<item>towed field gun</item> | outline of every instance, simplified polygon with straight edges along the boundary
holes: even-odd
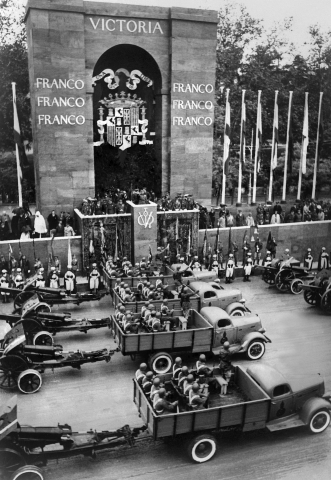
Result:
[[[57,368],[71,367],[79,370],[83,364],[104,361],[109,362],[116,350],[111,350],[107,348],[93,351],[64,351],[62,345],[49,345],[45,338],[52,336],[47,332],[40,331],[36,333],[23,321],[11,329],[5,336],[0,349],[0,388],[10,390],[18,387],[21,392],[27,394],[35,393],[40,390],[42,383],[42,374],[48,369],[53,370]],[[36,345],[36,339],[40,341]]]

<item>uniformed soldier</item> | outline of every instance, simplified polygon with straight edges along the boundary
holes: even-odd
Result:
[[[76,274],[79,269],[79,266],[78,261],[74,253],[72,256],[72,269],[75,274]]]
[[[325,247],[322,247],[319,257],[318,264],[318,270],[328,269],[329,267],[329,256],[327,252]]]
[[[9,282],[7,276],[7,270],[3,268],[0,280],[0,284],[2,288],[9,288]],[[5,303],[7,303],[9,299],[9,292],[5,292],[1,291],[2,302]]]
[[[289,249],[285,249],[284,254],[284,261],[287,261],[291,259],[289,258],[291,258]]]
[[[22,273],[21,268],[17,268],[16,271],[17,273],[14,279],[14,284],[16,288],[23,288],[24,284],[24,279]]]
[[[254,257],[254,264],[255,264],[259,265],[260,263],[262,252],[263,245],[259,237],[260,236],[257,236],[254,247],[255,252]]]
[[[55,256],[54,259],[54,263],[55,269],[59,277],[61,274],[61,263],[58,257],[59,256]]]
[[[271,265],[272,260],[272,256],[270,251],[268,250],[267,249],[266,255],[263,261],[263,266],[266,267]]]
[[[70,295],[76,292],[76,278],[75,274],[71,271],[71,266],[68,265],[67,267],[67,271],[64,276],[64,284],[66,292],[66,293]]]
[[[44,288],[46,283],[44,275],[44,267],[40,268],[35,282],[35,286],[40,288]]]
[[[246,261],[244,267],[244,276],[243,280],[244,282],[248,281],[248,282],[252,281],[250,279],[251,272],[252,274],[253,261],[251,257],[251,252],[248,252],[246,257]]]
[[[194,292],[190,293],[189,289],[186,287],[185,287],[182,292],[181,295],[181,306],[183,313],[183,315],[186,319],[187,321],[190,312],[191,306],[190,297],[195,296],[193,295],[198,295],[199,291]]]
[[[135,376],[136,379],[139,385],[141,385],[143,381],[146,376],[147,370],[147,364],[145,363],[141,363],[139,369],[136,371]]]
[[[236,269],[238,266],[238,254],[239,248],[236,242],[234,241],[232,241],[232,248],[234,260],[235,266]]]
[[[37,258],[34,264],[34,267],[35,273],[39,273],[38,272],[42,267],[43,266],[39,258]]]
[[[147,397],[149,397],[151,392],[151,389],[153,385],[153,379],[154,375],[152,371],[148,371],[146,374],[146,375],[142,382],[142,389]]]
[[[212,372],[210,368],[206,366],[206,356],[203,354],[202,353],[199,357],[198,361],[196,363],[197,374],[200,375],[206,376],[210,376]]]
[[[194,256],[194,259],[192,265],[192,269],[194,273],[194,271],[197,272],[202,271],[202,267],[199,261],[198,260],[198,256]]]
[[[183,391],[184,383],[186,380],[189,374],[189,371],[187,366],[183,366],[180,373],[179,372],[178,379],[178,388]]]
[[[226,267],[225,283],[231,283],[231,282],[234,278],[234,265],[233,254],[231,253],[230,252]]]
[[[178,400],[172,403],[166,400],[166,390],[163,388],[161,388],[158,393],[158,397],[154,402],[154,409],[156,413],[160,415],[175,411],[178,404]],[[154,398],[155,400],[155,395]]]
[[[184,395],[189,395],[189,392],[192,388],[194,381],[194,377],[192,374],[188,374],[183,384],[183,391]]]
[[[155,401],[159,398],[158,394],[161,387],[162,389],[160,377],[159,379],[158,377],[154,378],[150,393],[150,400],[154,405],[154,401]]]
[[[311,252],[312,252],[311,248],[308,248],[306,253],[304,257],[304,268],[309,271],[313,270],[312,269],[313,263],[313,257]]]
[[[208,401],[208,396],[201,394],[199,385],[195,382],[189,392],[189,406],[194,410],[198,410],[206,407],[207,399]]]
[[[182,361],[181,357],[176,357],[175,360],[173,367],[173,375],[172,380],[175,380],[173,381],[178,382],[178,378],[180,373],[181,373],[182,369]]]
[[[97,268],[97,264],[93,262],[92,266],[92,270],[89,275],[89,284],[90,292],[96,293],[98,291],[100,284],[100,274]]]
[[[215,254],[214,253],[211,267],[211,271],[212,269],[218,276],[219,270],[219,264],[217,259],[217,255]]]

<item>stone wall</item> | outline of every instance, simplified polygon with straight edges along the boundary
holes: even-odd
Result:
[[[314,260],[316,262],[322,246],[325,246],[329,254],[331,249],[331,221],[324,221],[322,222],[308,222],[259,226],[258,230],[259,236],[263,244],[263,257],[266,251],[266,246],[269,230],[276,241],[277,245],[277,257],[283,255],[285,249],[288,248],[292,256],[301,261],[303,260],[303,256],[307,249],[311,247]],[[252,249],[257,236],[255,228],[241,227],[233,227],[231,230],[231,238],[238,243],[239,251],[239,259],[242,260],[242,248],[245,231],[247,234],[247,238],[251,243]],[[226,255],[228,251],[230,229],[226,228],[219,231],[219,236],[220,240],[223,244],[223,251]],[[217,229],[209,229],[207,232],[207,241],[213,249],[217,232]],[[199,229],[199,244],[200,252],[203,246],[205,231]]]

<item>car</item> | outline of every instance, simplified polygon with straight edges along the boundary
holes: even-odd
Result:
[[[213,270],[203,269],[201,271],[197,270],[193,270],[190,268],[186,268],[189,266],[184,263],[175,263],[177,264],[172,264],[170,268],[168,266],[169,273],[173,274],[176,272],[178,267],[180,267],[180,271],[185,270],[182,277],[182,281],[185,285],[189,282],[197,280],[197,281],[201,281],[208,282],[217,279],[218,277],[217,273]]]

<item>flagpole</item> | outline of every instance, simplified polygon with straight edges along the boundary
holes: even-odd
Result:
[[[16,157],[17,169],[18,191],[18,196],[19,206],[23,206],[22,191],[22,175],[20,161],[18,146],[17,142],[15,142]],[[17,107],[15,103],[16,101],[16,83],[12,82],[13,101],[14,115],[15,117],[15,108],[17,113]]]
[[[226,123],[227,119],[226,117],[228,101],[229,101],[229,93],[230,89],[226,89],[225,117],[224,128],[224,140],[223,159],[223,163],[222,182],[222,197],[221,199],[222,205],[225,205],[225,198],[226,180],[225,167],[225,163],[226,137]]]
[[[238,187],[238,197],[236,206],[239,207],[242,205],[241,200],[242,177],[242,159],[245,154],[245,151],[243,151],[243,137],[244,131],[243,133],[244,128],[243,121],[244,123],[245,113],[244,111],[245,107],[245,94],[246,90],[242,90],[242,99],[241,120],[241,126],[240,141],[239,162],[239,166]]]
[[[253,196],[251,205],[256,205],[256,198],[257,178],[257,171],[258,157],[258,153],[259,147],[258,149],[259,135],[259,119],[261,94],[262,90],[258,90],[258,98],[257,119],[256,133],[255,152],[254,166],[253,187]]]
[[[290,129],[291,123],[292,107],[292,103],[293,91],[289,91],[289,101],[288,114],[287,131],[286,142],[285,153],[284,170],[283,185],[282,204],[286,204],[286,195],[287,173],[288,163],[289,147],[289,143]]]
[[[306,120],[307,115],[308,117],[308,92],[305,92],[305,98],[304,117],[303,128],[302,143],[300,159],[299,175],[298,180],[298,185],[297,198],[296,202],[299,203],[301,199],[302,176],[303,173],[306,173],[306,153],[307,155],[306,147],[305,142],[306,144],[306,139],[304,135],[305,132]],[[305,166],[304,163],[304,159],[305,161]],[[308,130],[308,126],[307,124],[307,128]]]
[[[320,126],[321,114],[322,104],[323,92],[320,92],[319,105],[318,119],[317,134],[316,145],[315,158],[314,169],[313,182],[312,195],[312,199],[315,200],[316,192],[317,171],[319,152],[318,153],[319,147],[319,138]]]
[[[275,123],[277,103],[278,92],[276,89],[275,93],[274,110],[273,130],[272,139],[271,157],[270,164],[270,170],[269,191],[267,204],[272,205],[272,195],[273,175],[274,165],[275,145]]]

